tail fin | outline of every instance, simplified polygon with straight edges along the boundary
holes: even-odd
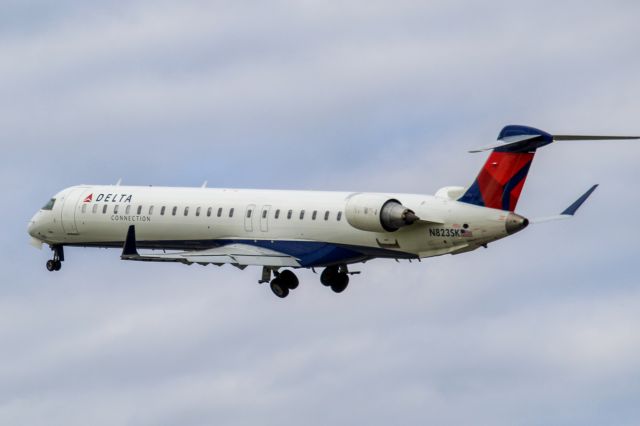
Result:
[[[556,141],[601,140],[619,140],[640,139],[638,136],[606,136],[584,135],[553,135],[532,127],[517,125],[508,125],[502,129],[498,137],[500,143],[490,146],[471,151],[472,152],[493,151],[474,182],[458,201],[476,205],[510,211],[514,211],[523,188],[530,167],[537,149]]]
[[[501,144],[484,148],[472,152],[478,152],[489,149],[493,150],[474,182],[458,201],[476,205],[510,211],[514,211],[523,188],[526,178],[537,148],[553,142],[553,136],[543,131],[531,127],[510,125],[503,128],[498,137]]]

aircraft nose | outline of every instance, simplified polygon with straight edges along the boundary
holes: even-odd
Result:
[[[38,219],[38,213],[31,218],[31,219],[28,224],[27,228],[29,235],[33,237],[37,237],[38,225],[39,220]]]
[[[509,213],[506,219],[505,226],[507,234],[510,235],[518,232],[527,227],[529,223],[528,219],[524,217],[514,213]]]

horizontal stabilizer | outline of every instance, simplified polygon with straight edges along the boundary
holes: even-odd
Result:
[[[541,130],[532,127],[517,125],[508,125],[502,129],[497,139],[498,143],[468,151],[474,153],[493,150],[500,152],[510,152],[515,153],[534,152],[536,149],[556,141],[574,141],[605,140],[629,140],[640,139],[640,136],[622,136],[600,135],[553,135]]]
[[[490,151],[500,148],[506,148],[523,146],[525,142],[537,138],[541,135],[522,135],[524,136],[514,137],[509,140],[502,140],[503,142],[490,145],[483,147],[477,148],[469,151],[469,153],[477,153],[481,152]]]
[[[640,136],[622,136],[586,135],[553,135],[553,139],[556,141],[573,141],[586,140],[584,141],[593,140],[631,140],[640,139]]]
[[[595,184],[587,191],[573,203],[568,207],[559,215],[537,218],[530,221],[533,224],[537,224],[551,221],[568,219],[574,216],[577,211],[591,195],[595,191],[599,184]]]

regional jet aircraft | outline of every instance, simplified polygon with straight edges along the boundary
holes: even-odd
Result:
[[[510,125],[500,131],[497,144],[470,152],[492,151],[476,179],[469,187],[444,187],[432,195],[383,193],[287,191],[197,188],[83,185],[66,188],[55,195],[32,218],[27,228],[34,245],[49,244],[54,257],[45,264],[49,271],[59,271],[64,257],[64,246],[122,248],[122,260],[209,265],[262,266],[260,283],[269,283],[274,295],[283,298],[299,286],[294,270],[301,268],[323,268],[320,278],[321,283],[339,294],[346,289],[352,272],[348,266],[378,258],[415,259],[468,252],[523,230],[529,223],[528,219],[514,212],[536,150],[555,141],[576,140],[639,139],[631,136],[595,136],[553,135],[531,127]],[[594,185],[559,215],[544,220],[570,218],[598,186]]]

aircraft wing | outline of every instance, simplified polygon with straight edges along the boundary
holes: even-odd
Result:
[[[135,232],[135,226],[131,225],[128,230],[121,258],[123,260],[169,262],[180,262],[186,264],[198,263],[202,265],[211,264],[221,265],[228,264],[243,267],[251,265],[281,267],[300,267],[298,259],[286,254],[265,248],[257,247],[246,244],[236,243],[210,249],[185,251],[172,253],[165,253],[139,254],[136,247]]]
[[[577,211],[591,195],[596,189],[600,185],[594,185],[573,203],[568,207],[564,211],[558,215],[537,218],[530,220],[530,223],[535,224],[558,220],[568,219],[573,217]]]

